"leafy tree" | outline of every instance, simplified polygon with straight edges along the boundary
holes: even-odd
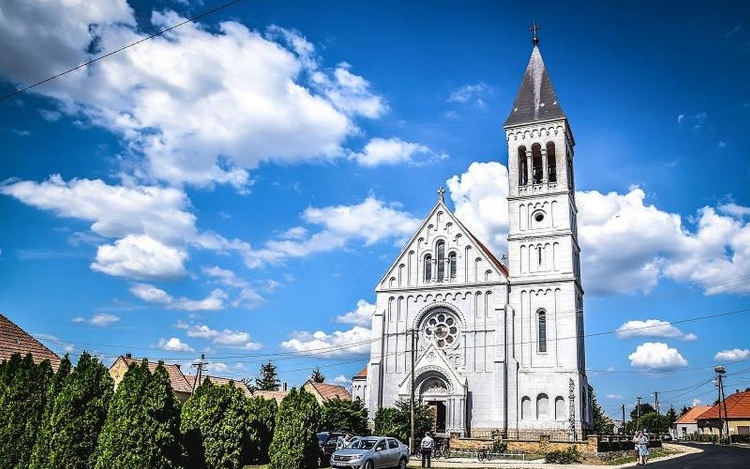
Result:
[[[323,403],[321,409],[320,430],[338,430],[347,431],[357,435],[364,435],[368,433],[368,412],[360,400],[342,400],[338,396]]]
[[[326,378],[325,377],[322,373],[319,367],[316,367],[312,372],[310,378],[311,381],[315,383],[324,383]]]
[[[670,425],[668,416],[658,414],[655,412],[650,412],[646,414],[641,416],[641,428],[647,429],[649,433],[653,433],[660,434],[668,432]]]
[[[614,424],[610,418],[605,415],[603,411],[599,405],[594,393],[592,397],[593,405],[593,418],[594,432],[599,435],[610,434],[614,433]]]
[[[261,365],[260,372],[260,376],[255,379],[257,389],[265,391],[276,391],[279,389],[280,381],[277,376],[276,366],[270,361],[269,362]]]
[[[303,389],[297,391],[295,387],[283,398],[277,414],[274,434],[270,449],[270,461],[268,469],[317,469],[317,459],[319,448],[316,432],[319,426],[320,414],[320,408],[314,396]]]
[[[167,372],[162,363],[157,366],[153,374],[149,371],[148,362],[145,358],[141,364],[132,364],[120,383],[111,401],[103,429],[100,434],[96,454],[96,469],[141,469],[145,468],[178,469],[183,468],[182,457],[181,436],[179,430],[179,404],[172,389]]]
[[[666,415],[669,421],[669,426],[671,429],[674,425],[674,424],[678,418],[676,411],[673,406],[670,406],[670,408],[667,412]]]
[[[106,367],[96,358],[84,351],[80,357],[74,370],[62,380],[59,391],[51,399],[50,411],[41,435],[35,447],[30,469],[92,469],[96,462],[94,454],[99,434],[106,418],[109,403],[114,392],[113,383]]]
[[[400,400],[395,403],[395,408],[382,408],[377,411],[374,421],[375,425],[374,434],[394,437],[405,443],[409,441],[411,432],[410,405],[410,400]],[[415,402],[415,438],[421,438],[422,435],[433,428],[435,421],[435,417],[431,409],[426,406]]]
[[[45,408],[35,443],[30,460],[30,469],[38,469],[42,463],[50,457],[52,449],[50,442],[54,431],[54,426],[52,423],[52,419],[54,403],[57,396],[63,388],[64,380],[71,373],[72,365],[67,354],[61,359],[59,367],[51,379],[47,389],[45,401]]]
[[[244,393],[232,383],[226,385],[216,386],[207,378],[182,407],[180,429],[185,438],[186,447],[188,454],[188,469],[238,469],[249,463],[250,433],[250,421],[248,417],[248,409]]]
[[[28,353],[22,360],[19,354],[14,354],[10,361],[2,369],[3,381],[0,385],[0,466],[4,469],[27,469],[41,423],[46,405],[46,396],[48,385],[52,377],[52,370],[49,360],[43,360],[38,365],[34,363],[32,355]]]
[[[278,405],[275,399],[268,399],[258,396],[247,400],[247,404],[250,423],[250,460],[256,462],[263,463],[267,463],[269,459],[269,450],[274,434],[276,416],[278,411]]]

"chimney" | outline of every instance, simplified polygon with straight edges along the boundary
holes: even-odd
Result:
[[[282,391],[285,392],[287,391],[287,384],[286,382],[282,382]]]
[[[126,353],[125,358],[128,359],[132,359],[132,357],[131,353]]]

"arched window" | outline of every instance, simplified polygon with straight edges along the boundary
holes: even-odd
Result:
[[[437,254],[437,281],[441,282],[445,280],[445,244],[443,241],[439,241],[436,246]]]
[[[450,279],[452,280],[456,278],[457,258],[456,254],[457,253],[453,252],[449,254],[449,261]]]
[[[531,418],[532,419],[530,398],[526,396],[525,395],[522,399],[521,404],[521,419],[523,420],[527,420]]]
[[[432,279],[432,256],[427,254],[424,258],[424,281],[429,283]]]
[[[543,168],[541,150],[541,145],[537,143],[532,146],[532,178],[534,184],[538,184],[542,182],[543,176]]]
[[[526,151],[526,146],[521,146],[518,150],[518,181],[519,186],[523,186],[528,184],[528,173]]]
[[[548,396],[542,393],[538,395],[537,400],[537,406],[536,411],[537,415],[537,419],[546,419],[549,415],[549,407]]]
[[[546,146],[547,152],[547,156],[548,176],[549,182],[556,182],[556,167],[555,146],[553,142],[548,142]]]
[[[555,420],[564,420],[565,418],[565,409],[564,398],[558,395],[555,399]]]
[[[543,310],[538,310],[538,352],[547,352],[547,331],[546,312]]]

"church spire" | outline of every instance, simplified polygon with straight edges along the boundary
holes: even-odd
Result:
[[[535,21],[529,29],[533,34],[533,50],[510,115],[503,126],[507,127],[566,117],[559,103],[551,81],[538,47],[538,33],[539,27]]]

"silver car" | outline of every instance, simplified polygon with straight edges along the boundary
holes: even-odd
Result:
[[[352,441],[347,447],[335,451],[331,457],[330,462],[331,468],[355,468],[370,469],[393,468],[405,469],[409,460],[409,454],[408,447],[396,439],[391,437],[371,436],[369,437],[361,437]]]

